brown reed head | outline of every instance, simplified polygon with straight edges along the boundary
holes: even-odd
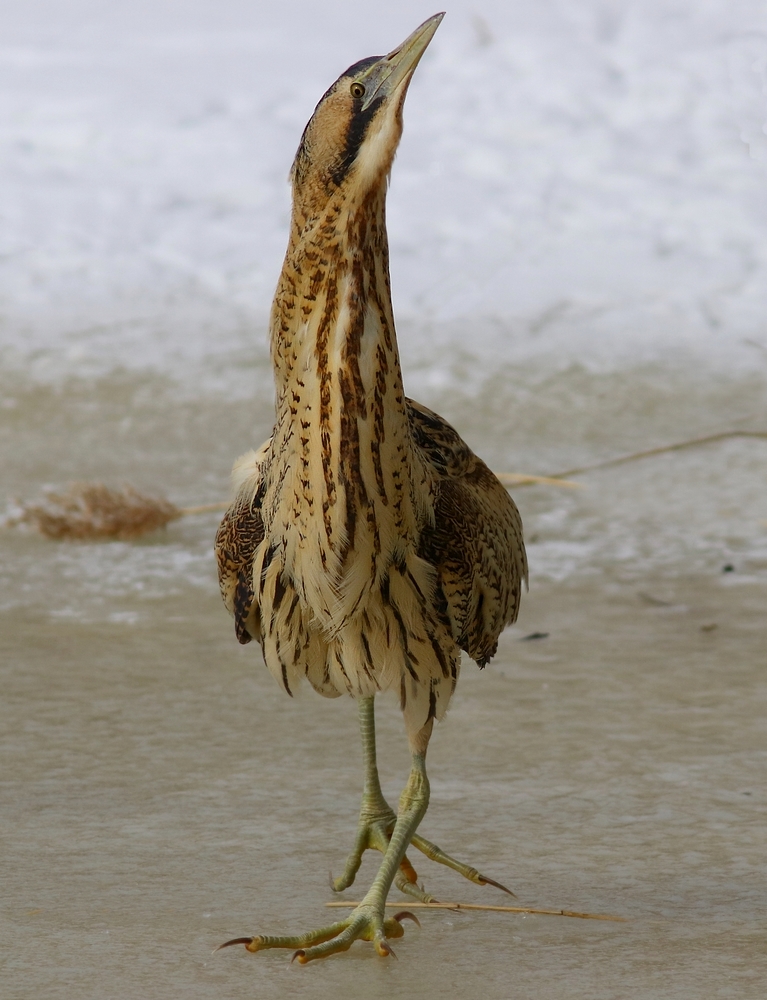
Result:
[[[49,538],[63,540],[127,540],[136,538],[161,528],[182,515],[182,511],[168,500],[147,495],[127,485],[118,489],[109,487],[102,483],[73,482],[64,492],[47,491],[41,499],[23,504],[20,513],[12,517],[13,523],[30,525]]]

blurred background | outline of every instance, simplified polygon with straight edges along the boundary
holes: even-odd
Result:
[[[459,4],[450,10],[408,97],[405,134],[392,176],[389,211],[394,300],[408,393],[443,412],[497,470],[544,473],[720,430],[764,425],[767,376],[767,16],[757,2],[547,3]],[[268,5],[239,2],[9,3],[5,7],[0,68],[1,188],[0,281],[4,493],[20,495],[69,479],[137,479],[187,504],[219,499],[232,457],[268,436],[271,418],[271,375],[267,364],[266,320],[284,249],[289,215],[288,170],[303,126],[328,83],[361,54],[389,51],[432,8],[421,3]],[[559,575],[585,569],[598,557],[702,566],[738,558],[759,574],[767,567],[763,444],[737,441],[625,471],[608,506],[549,491],[530,499],[529,523],[543,546],[534,571]]]
[[[767,430],[767,12],[758,0],[505,0],[455,0],[414,78],[387,202],[394,301],[407,393],[445,415],[496,471],[550,474],[631,452],[734,429]],[[348,64],[391,49],[436,8],[419,0],[266,3],[241,0],[4,0],[0,36],[0,502],[11,505],[74,479],[126,483],[186,505],[226,499],[231,461],[269,435],[274,405],[265,326],[290,221],[288,171],[302,130],[321,94]],[[709,875],[718,863],[722,896],[764,916],[764,894],[755,903],[752,861],[764,848],[763,743],[767,535],[767,441],[733,439],[581,476],[582,490],[537,486],[513,490],[525,522],[533,587],[520,626],[503,641],[492,684],[469,663],[444,735],[445,771],[431,785],[464,814],[443,813],[444,847],[456,848],[456,828],[510,852],[528,898],[584,907],[697,906],[703,922],[712,883],[692,880],[663,893],[687,862],[694,829]],[[287,796],[306,760],[323,753],[322,732],[354,734],[353,708],[305,697],[298,707],[275,695],[255,653],[237,648],[217,592],[211,547],[216,517],[182,520],[142,542],[70,545],[3,530],[0,596],[11,844],[19,859],[9,913],[27,948],[11,961],[19,996],[56,995],[48,964],[29,971],[35,939],[54,920],[65,995],[144,996],[163,951],[139,974],[127,951],[117,972],[103,934],[143,934],[147,901],[189,892],[151,940],[182,926],[205,947],[251,928],[253,893],[242,899],[238,851],[273,851],[270,902],[271,927],[288,897],[296,920],[317,922],[302,900],[305,846],[259,816],[237,828],[243,798],[272,781],[272,796]],[[322,810],[338,841],[312,845],[318,871],[339,865],[358,801],[356,757],[319,779],[306,776],[294,835]],[[501,691],[515,692],[482,760],[501,758],[478,833],[478,807],[452,780],[482,797],[481,776],[451,742]],[[693,787],[672,865],[658,862],[674,838],[657,824],[663,788]],[[668,721],[669,700],[689,707],[704,688],[709,700],[701,744]],[[204,959],[187,968],[179,954],[175,976],[151,995],[208,995]],[[524,966],[523,947],[549,944],[533,932],[517,942],[526,983],[555,987],[563,955]],[[201,817],[194,872],[163,868],[193,816]],[[575,936],[569,947],[572,995],[601,996]],[[493,927],[480,941],[490,996],[507,996]],[[573,778],[568,760],[600,740],[578,728],[601,718],[619,750],[588,755]],[[562,855],[563,833],[548,826],[562,799],[584,838]],[[603,875],[606,855],[636,865],[627,899]],[[638,970],[671,939],[657,928],[633,939]],[[612,938],[604,996],[622,980],[627,945]],[[662,970],[635,995],[654,995],[685,962],[672,948]],[[614,832],[629,814],[649,826],[631,848]],[[700,950],[688,954],[690,987],[712,945],[701,929]],[[210,891],[231,879],[215,903],[192,901],[198,878]],[[703,781],[699,753],[719,742],[723,752],[702,769],[721,778]],[[404,741],[394,712],[389,728],[404,778]],[[521,737],[540,770],[514,769]],[[272,994],[284,996],[283,965],[268,965]],[[551,634],[547,647],[513,644],[533,630]],[[234,854],[231,871],[217,871],[223,840]],[[128,862],[118,871],[108,845],[119,842]],[[407,989],[383,978],[370,995]],[[597,851],[593,824],[611,811]],[[544,765],[561,736],[570,748]],[[55,859],[58,890],[40,857]],[[638,674],[659,689],[637,694]],[[434,981],[447,987],[437,949]],[[265,778],[261,762],[284,749]],[[491,825],[501,812],[512,837]],[[195,922],[216,911],[220,927]],[[324,873],[311,890],[324,900]]]

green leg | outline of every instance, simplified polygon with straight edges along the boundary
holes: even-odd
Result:
[[[343,874],[332,882],[333,891],[340,892],[351,886],[360,867],[364,851],[375,849],[385,855],[397,816],[383,795],[377,767],[374,707],[374,698],[370,697],[359,701],[359,718],[364,770],[364,787],[358,828],[354,846],[347,860]],[[414,835],[411,844],[431,860],[450,868],[477,885],[492,885],[512,895],[511,891],[498,882],[481,874],[474,868],[451,857],[430,841],[418,835]],[[423,902],[438,901],[418,886],[416,871],[405,855],[395,878],[395,884],[401,892]]]
[[[339,893],[352,885],[361,864],[362,856],[365,850],[376,849],[385,855],[397,818],[396,814],[384,797],[381,789],[377,766],[375,732],[374,697],[359,700],[359,721],[363,755],[364,777],[363,794],[357,833],[353,849],[348,858],[343,874],[333,881],[332,888]]]

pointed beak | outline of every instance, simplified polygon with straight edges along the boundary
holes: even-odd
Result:
[[[366,110],[376,99],[390,97],[404,81],[406,88],[420,60],[445,15],[442,11],[433,16],[422,24],[399,46],[372,65],[362,79],[366,81],[366,94],[361,109]]]

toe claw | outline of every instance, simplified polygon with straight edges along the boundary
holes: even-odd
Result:
[[[376,940],[375,945],[376,950],[379,956],[384,957],[388,957],[390,956],[396,959],[398,959],[393,949],[386,939],[383,938]]]
[[[306,964],[306,955],[305,950],[299,949],[295,951],[291,957],[291,965],[294,961],[298,960],[300,964]]]
[[[227,947],[242,944],[247,948],[252,945],[255,939],[252,937],[241,937],[230,940],[218,946],[214,951],[214,953]]]
[[[481,885],[489,884],[505,892],[511,896],[517,898],[515,893],[499,882],[483,875],[478,875]]]
[[[408,911],[401,911],[393,916],[393,919],[400,923],[403,919],[407,919],[412,920],[420,929],[421,925],[420,922],[416,916],[412,912]]]

